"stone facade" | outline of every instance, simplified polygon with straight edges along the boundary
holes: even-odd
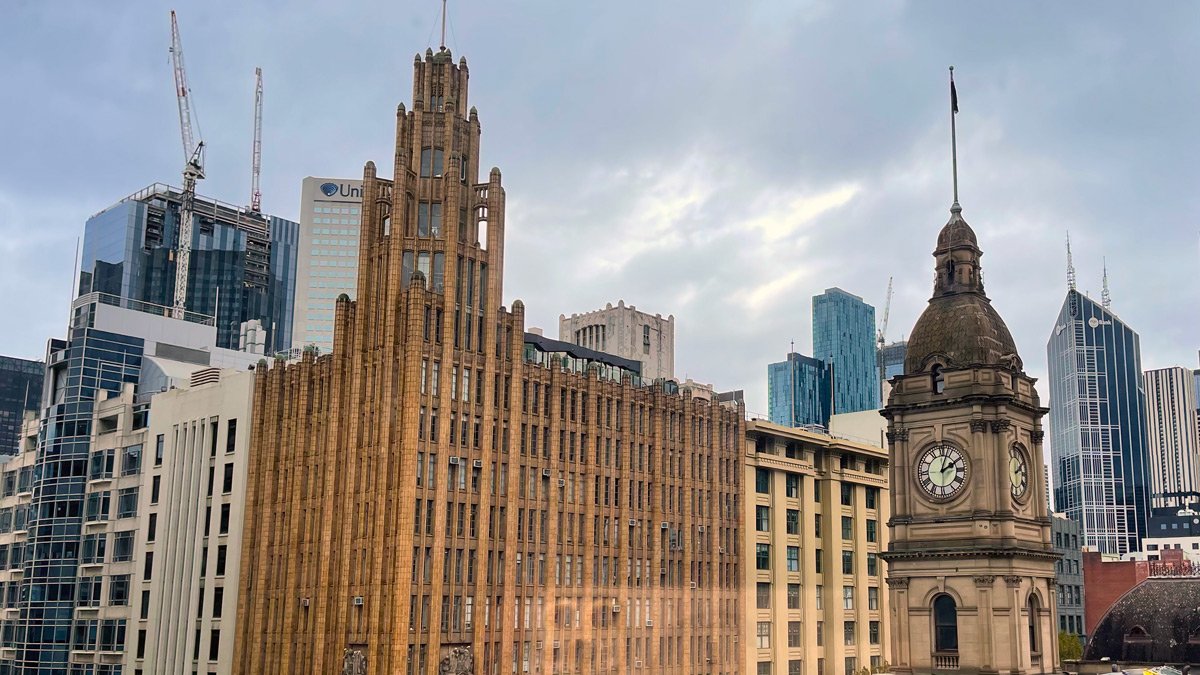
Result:
[[[893,620],[894,672],[920,674],[953,670],[969,673],[1054,673],[1058,662],[1054,554],[1041,467],[1043,413],[1032,379],[1025,374],[1008,330],[984,293],[979,261],[982,253],[956,202],[934,252],[937,274],[933,298],[910,335],[904,375],[896,378],[884,415],[889,421],[887,436],[891,446],[892,529],[887,558]]]
[[[258,370],[235,660],[237,673],[556,673],[741,673],[741,453],[745,427],[743,408],[668,392],[667,386],[635,386],[631,371],[542,349],[524,339],[524,304],[503,309],[504,194],[499,170],[478,176],[480,124],[474,108],[467,109],[467,66],[444,50],[416,57],[412,111],[398,110],[393,181],[380,178],[370,162],[364,171],[357,299],[336,302],[333,353]]]
[[[674,315],[664,317],[660,314],[651,315],[619,300],[615,307],[609,302],[604,309],[569,316],[559,315],[559,339],[600,351],[642,362],[641,377],[645,380],[674,379]]]

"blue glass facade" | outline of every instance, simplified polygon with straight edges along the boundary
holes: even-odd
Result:
[[[38,410],[42,391],[45,365],[41,362],[9,357],[0,357],[0,455],[15,453],[18,446],[25,410]]]
[[[241,322],[258,319],[267,333],[267,352],[285,351],[291,347],[299,224],[281,218],[253,214],[241,209],[197,196],[189,276],[187,310],[217,317],[217,346],[237,350]],[[175,256],[181,195],[173,188],[156,184],[89,218],[85,227],[78,294],[97,292],[164,306],[174,305]]]
[[[84,304],[76,308],[67,340],[52,340],[48,352],[45,383],[46,407],[40,430],[28,518],[28,533],[24,551],[16,627],[11,642],[17,647],[12,673],[30,675],[66,673],[73,638],[78,624],[88,627],[89,622],[75,620],[80,550],[94,408],[99,391],[118,392],[126,384],[136,384],[142,367],[143,340],[98,330],[93,327],[94,304]],[[102,644],[124,645],[124,620],[103,622]]]
[[[1102,306],[1072,289],[1067,295],[1047,345],[1049,371],[1051,443],[1055,509],[1079,524],[1085,544],[1105,553],[1121,554],[1139,550],[1150,506],[1145,397],[1138,335]]]
[[[785,361],[768,365],[768,394],[769,418],[771,422],[786,426],[818,425],[828,428],[832,402],[832,373],[828,364],[817,359],[790,352]]]
[[[861,298],[837,288],[832,288],[813,298],[812,309],[813,353],[815,358],[832,362],[834,413],[844,413],[878,409],[880,405],[880,387],[876,348],[875,309]]]
[[[901,341],[892,343],[885,346],[880,350],[880,357],[885,380],[889,380],[896,376],[904,374],[904,362],[907,349],[907,341]]]

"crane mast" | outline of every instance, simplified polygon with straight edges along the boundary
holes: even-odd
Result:
[[[170,13],[171,23],[171,53],[185,164],[182,174],[183,180],[183,196],[177,231],[176,274],[174,294],[174,315],[181,319],[186,309],[194,212],[196,182],[204,178],[203,159],[204,142],[195,138],[200,134],[193,132],[193,118],[183,52],[176,15],[173,9]]]
[[[259,66],[256,70],[256,79],[252,157],[251,211],[256,214],[261,212],[261,200],[260,183],[261,161],[262,112],[263,100],[262,70]]]
[[[893,278],[889,276],[889,282],[886,297],[882,320],[877,332],[877,364],[880,380],[881,394],[883,384],[886,380],[886,365],[884,359],[884,349],[886,342],[886,334],[889,321],[890,310],[893,294]]]

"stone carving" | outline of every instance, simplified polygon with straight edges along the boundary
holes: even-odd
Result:
[[[978,576],[974,577],[974,581],[977,586],[984,588],[990,588],[994,584],[996,577],[993,575],[987,575],[983,576]]]
[[[991,428],[994,433],[1000,433],[1004,431],[1009,428],[1011,424],[1010,420],[996,420],[991,422]]]
[[[985,420],[970,420],[970,428],[972,432],[978,433],[985,432],[990,424]]]
[[[359,649],[353,649],[347,648],[344,653],[343,663],[341,675],[367,675],[367,662],[365,654]]]
[[[907,442],[909,438],[909,433],[908,429],[904,428],[899,428],[894,431],[896,440]]]
[[[1039,444],[1043,443],[1045,432],[1042,430],[1036,430],[1031,433],[1031,439],[1035,444]]]
[[[1004,578],[1006,585],[1010,588],[1018,588],[1021,584],[1022,578],[1019,576],[1013,576],[1005,576]]]
[[[886,582],[889,587],[901,589],[907,589],[909,585],[910,579],[907,577],[886,577]]]
[[[438,671],[439,675],[471,675],[473,672],[473,655],[471,647],[454,647],[441,660]]]

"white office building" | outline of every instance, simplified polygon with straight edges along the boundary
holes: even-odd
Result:
[[[1178,506],[1194,500],[1194,496],[1183,497],[1180,493],[1200,492],[1200,462],[1198,440],[1197,404],[1194,388],[1194,374],[1188,369],[1180,366],[1146,371],[1143,376],[1146,394],[1148,450],[1147,456],[1150,467],[1151,497],[1155,507]]]
[[[361,180],[352,179],[307,177],[303,180],[300,219],[300,232],[297,256],[297,273],[292,344],[296,352],[312,344],[321,353],[332,351],[334,305],[338,296],[344,293],[354,300],[356,292],[362,193]]]

